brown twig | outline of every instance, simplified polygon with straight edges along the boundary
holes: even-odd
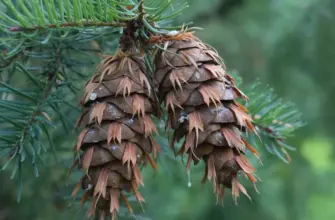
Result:
[[[1,63],[0,64],[0,69],[3,69],[9,66],[14,62],[22,55],[23,51],[22,51],[18,53],[11,57],[12,58],[6,59],[0,58]],[[8,51],[6,51],[2,53],[4,54],[5,56],[7,52]]]
[[[8,29],[9,31],[14,32],[22,32],[29,31],[40,30],[48,28],[67,27],[111,27],[109,26],[118,27],[125,27],[127,26],[127,22],[122,22],[124,21],[118,22],[97,22],[90,21],[86,22],[78,23],[80,22],[73,22],[75,23],[69,22],[63,23],[58,26],[55,24],[49,24],[45,26],[41,26],[23,27],[12,27]]]
[[[28,134],[30,126],[36,121],[36,117],[40,115],[42,110],[42,107],[44,102],[49,96],[55,84],[57,76],[56,74],[58,71],[60,67],[60,49],[58,48],[56,52],[55,58],[55,62],[56,62],[55,68],[51,73],[52,77],[47,80],[49,81],[47,85],[44,89],[40,98],[36,104],[37,104],[35,109],[32,113],[30,117],[24,126],[23,130],[21,134],[21,138],[19,139],[15,145],[15,147],[12,152],[10,156],[10,158],[14,156],[18,153],[20,152],[21,144],[21,142],[25,139],[27,134]]]
[[[139,20],[142,21],[142,19],[143,19],[145,15],[144,6],[144,0],[140,0],[139,10],[140,12],[139,16]]]

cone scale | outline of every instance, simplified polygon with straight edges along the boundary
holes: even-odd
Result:
[[[248,130],[254,131],[247,109],[235,100],[248,98],[237,88],[233,78],[226,73],[224,64],[216,51],[202,42],[191,33],[181,33],[162,42],[162,47],[166,49],[158,51],[155,58],[156,71],[154,75],[155,85],[160,101],[165,104],[168,114],[167,127],[174,129],[171,146],[174,150],[174,143],[184,139],[182,146],[176,154],[186,154],[188,158],[187,163],[187,170],[189,171],[192,161],[197,165],[201,159],[205,162],[206,166],[203,183],[208,179],[213,183],[214,193],[223,200],[226,187],[231,189],[235,203],[241,192],[249,197],[246,190],[238,180],[240,174],[246,175],[252,183],[256,184],[256,179],[253,174],[255,170],[244,155],[248,149],[258,157],[258,152],[240,135]]]
[[[78,121],[78,125],[84,127],[78,138],[75,150],[82,153],[78,163],[84,174],[74,190],[73,195],[77,193],[81,187],[85,192],[81,202],[83,203],[90,198],[92,199],[91,206],[87,214],[89,218],[99,212],[102,219],[107,215],[111,215],[114,220],[122,201],[132,215],[133,211],[126,197],[125,192],[132,193],[140,203],[144,201],[138,189],[143,183],[140,170],[141,165],[150,163],[153,168],[157,168],[151,154],[157,155],[158,146],[151,136],[157,131],[151,117],[157,112],[154,96],[146,74],[146,69],[142,55],[136,52],[137,48],[133,47],[128,50],[119,49],[115,55],[106,57],[99,65],[96,72],[86,85],[85,94],[81,102],[85,108]]]

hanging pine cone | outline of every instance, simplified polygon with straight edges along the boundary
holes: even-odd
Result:
[[[245,156],[246,148],[258,156],[258,152],[241,137],[241,131],[244,132],[248,129],[254,132],[254,128],[251,122],[251,118],[247,113],[247,109],[234,100],[241,98],[248,99],[236,86],[233,78],[226,73],[224,65],[217,52],[202,42],[190,33],[182,33],[175,36],[166,38],[163,46],[165,49],[158,52],[155,59],[156,71],[154,76],[159,98],[165,105],[169,115],[167,126],[174,130],[171,146],[173,147],[175,142],[185,138],[181,148],[177,154],[182,153],[188,154],[187,168],[189,171],[192,160],[196,165],[201,159],[205,161],[206,169],[203,184],[207,178],[213,183],[215,194],[222,199],[226,188],[231,188],[235,203],[241,192],[249,197],[246,190],[239,182],[237,178],[240,173],[246,174],[252,183],[256,183],[256,179],[253,175],[254,169],[250,164]]]
[[[156,164],[149,154],[156,154],[158,147],[151,135],[157,131],[150,115],[156,114],[157,110],[147,75],[143,57],[137,53],[119,50],[115,55],[105,58],[98,66],[96,73],[86,85],[85,94],[82,100],[84,111],[78,120],[78,124],[86,127],[79,136],[75,150],[84,152],[79,161],[80,166],[86,173],[82,178],[75,189],[73,195],[81,188],[86,191],[82,199],[83,204],[89,197],[93,197],[88,216],[94,216],[97,211],[103,217],[109,212],[114,218],[119,210],[119,203],[121,197],[131,214],[133,212],[123,192],[132,192],[140,203],[144,200],[138,190],[139,185],[143,184],[139,166],[148,162],[156,169]]]

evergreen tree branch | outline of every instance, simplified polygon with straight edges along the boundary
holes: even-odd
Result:
[[[18,59],[21,54],[22,56],[22,51],[7,59],[4,59],[4,56],[6,56],[7,52],[8,51],[4,50],[3,49],[2,54],[0,57],[0,69],[4,69],[11,65],[14,62]]]
[[[296,130],[305,125],[301,120],[301,114],[292,103],[281,101],[274,93],[273,89],[269,88],[265,88],[258,82],[246,89],[246,92],[250,99],[251,100],[245,104],[253,118],[253,123],[255,126],[258,133],[259,137],[249,136],[250,141],[256,145],[263,145],[270,153],[275,155],[287,163],[291,160],[287,150],[294,150],[296,149],[286,143],[287,138],[291,137]]]
[[[136,20],[142,21],[145,16],[148,23],[165,21],[178,15],[184,9],[188,7],[187,3],[182,4],[177,10],[173,10],[172,5],[176,0],[167,1],[163,0],[146,2],[139,0],[137,3],[133,1],[99,0],[95,2],[91,0],[72,1],[68,0],[46,1],[33,0],[30,2],[21,1],[3,0],[7,12],[0,12],[0,30],[11,32],[30,32],[38,30],[53,29],[59,29],[67,27],[79,28],[96,27],[126,27],[128,22]]]
[[[57,28],[72,27],[126,27],[126,22],[100,22],[89,21],[80,23],[75,22],[71,23],[70,22],[62,23],[58,25],[54,24],[50,24],[43,26],[35,26],[24,28],[26,27],[12,27],[8,28],[9,31],[14,32],[28,32],[37,30]]]
[[[14,155],[21,154],[23,151],[24,143],[28,138],[28,142],[33,140],[36,137],[32,128],[35,124],[44,123],[51,120],[47,113],[43,111],[44,107],[44,103],[51,93],[56,83],[57,73],[59,70],[60,63],[59,58],[59,53],[57,50],[56,54],[55,63],[53,70],[49,70],[49,80],[46,82],[37,80],[37,78],[27,71],[24,68],[20,63],[16,62],[13,66],[13,70],[12,75],[15,71],[19,71],[25,74],[30,82],[35,85],[34,89],[29,91],[34,95],[30,95],[30,92],[15,88],[11,86],[7,83],[2,80],[0,84],[3,88],[7,88],[6,93],[7,99],[3,99],[1,107],[7,109],[10,107],[20,113],[21,117],[18,118],[18,115],[13,115],[9,111],[2,119],[14,125],[14,128],[6,127],[7,131],[9,129],[14,131],[15,136],[9,136],[8,140],[14,140],[11,143],[13,149]],[[8,92],[14,95],[14,97],[8,96]],[[40,92],[32,92],[35,90],[43,90]],[[29,87],[31,88],[34,86],[30,85]],[[24,98],[21,100],[20,96]],[[17,109],[18,106],[21,109]],[[30,111],[24,111],[25,109]],[[22,120],[26,118],[26,121]],[[24,99],[29,99],[25,101]]]
[[[145,11],[144,6],[145,8],[144,4],[144,0],[140,0],[139,11],[139,20],[142,20],[143,19],[145,15]]]
[[[0,155],[8,155],[8,159],[4,164],[2,168],[4,171],[10,165],[12,168],[12,178],[16,177],[18,180],[18,187],[22,185],[20,172],[22,163],[28,158],[32,165],[36,178],[39,174],[37,163],[41,158],[40,153],[47,150],[45,142],[49,142],[50,149],[56,159],[56,152],[53,141],[52,134],[55,127],[60,121],[64,129],[73,128],[73,122],[67,119],[68,115],[66,111],[77,108],[68,100],[76,96],[68,93],[73,90],[73,81],[79,84],[84,84],[80,79],[86,79],[87,75],[81,75],[71,72],[70,68],[75,60],[69,62],[73,56],[82,61],[83,56],[91,60],[86,64],[92,66],[92,55],[98,51],[86,44],[87,51],[91,53],[89,56],[73,44],[69,45],[58,42],[52,41],[44,45],[36,44],[28,49],[20,49],[21,56],[17,55],[6,60],[11,62],[6,63],[6,68],[0,70],[0,94],[1,98],[0,103],[0,110],[2,113],[0,117]],[[75,68],[79,70],[87,65],[80,64],[81,66]],[[56,113],[56,117],[52,117],[52,112]],[[20,187],[17,194],[20,195]],[[64,109],[64,105],[69,107]],[[89,43],[93,40],[88,39]]]

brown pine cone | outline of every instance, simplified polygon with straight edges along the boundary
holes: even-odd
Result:
[[[87,216],[94,216],[98,211],[102,217],[109,213],[114,217],[119,210],[120,197],[124,201],[130,212],[133,212],[123,191],[132,192],[140,203],[144,200],[138,190],[139,185],[143,183],[139,166],[149,161],[153,168],[158,168],[149,153],[157,154],[158,146],[151,136],[157,131],[151,116],[156,114],[158,110],[149,81],[146,75],[146,69],[143,57],[138,54],[128,54],[120,50],[113,56],[109,56],[100,63],[95,74],[86,85],[86,91],[82,101],[84,110],[78,121],[79,125],[85,126],[84,130],[80,133],[75,150],[84,152],[78,162],[86,173],[82,178],[75,189],[73,195],[81,188],[86,191],[82,199],[83,204],[90,197],[94,198]]]
[[[188,157],[187,167],[188,171],[193,160],[195,165],[202,159],[206,164],[206,169],[203,184],[207,178],[212,181],[216,195],[223,198],[225,188],[231,188],[235,202],[241,191],[249,197],[246,190],[238,181],[238,174],[245,174],[253,184],[257,181],[253,175],[254,169],[245,156],[247,148],[258,157],[258,152],[241,137],[241,132],[248,130],[255,131],[245,107],[235,101],[239,98],[248,99],[237,87],[233,78],[226,73],[224,65],[216,51],[202,42],[191,33],[181,33],[174,37],[169,37],[163,46],[165,50],[158,51],[155,59],[156,71],[154,75],[156,88],[160,99],[164,103],[169,115],[167,127],[174,129],[171,146],[173,147],[175,142],[184,138],[182,146],[178,153],[186,153]]]

